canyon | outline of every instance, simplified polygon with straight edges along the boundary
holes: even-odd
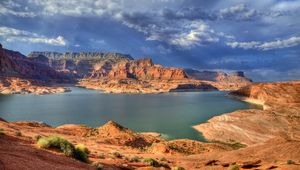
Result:
[[[227,74],[223,72],[216,72],[208,71],[200,72],[193,69],[193,73],[181,68],[175,68],[165,67],[161,65],[154,64],[151,58],[137,59],[133,59],[130,55],[117,53],[85,52],[76,53],[72,52],[61,53],[55,52],[33,52],[26,56],[18,52],[5,49],[1,46],[0,53],[1,57],[0,64],[1,64],[0,81],[1,93],[6,94],[23,94],[27,93],[46,94],[69,91],[69,88],[59,87],[62,84],[66,84],[78,86],[96,90],[100,90],[109,93],[158,93],[174,91],[209,90],[235,90],[246,85],[251,84],[252,81],[244,76],[243,72],[239,72],[232,74]]]
[[[188,139],[164,140],[157,132],[138,133],[112,121],[95,128],[79,125],[67,124],[56,127],[52,127],[44,123],[23,121],[8,122],[0,117],[0,169],[40,169],[45,167],[54,169],[175,169],[181,167],[188,169],[227,169],[232,166],[242,169],[299,169],[300,165],[300,107],[300,81],[264,83],[254,83],[241,72],[236,72],[230,74],[218,71],[204,71],[200,70],[165,67],[154,63],[151,58],[134,59],[129,55],[114,53],[68,53],[46,52],[33,52],[27,57],[18,52],[5,49],[0,45],[0,94],[47,94],[60,93],[69,91],[65,84],[103,91],[109,93],[155,93],[202,90],[230,90],[229,97],[260,105],[262,109],[239,110],[213,117],[208,122],[193,126],[197,130],[209,141],[203,142]],[[78,161],[59,152],[55,149],[43,149],[36,144],[37,138],[57,135],[75,144],[83,144],[89,149],[88,162],[84,163]],[[155,163],[146,162],[145,159]]]

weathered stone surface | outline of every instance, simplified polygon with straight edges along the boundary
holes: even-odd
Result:
[[[224,72],[218,71],[201,71],[193,69],[185,69],[185,71],[188,77],[194,79],[199,80],[203,80],[219,82],[223,82],[240,83],[248,83],[252,82],[252,80],[246,77],[242,71],[239,71],[228,74]]]
[[[294,81],[292,82],[266,83],[257,83],[243,88],[231,93],[233,95],[237,95],[242,99],[251,102],[259,103],[265,105],[264,110],[253,109],[247,110],[240,110],[214,117],[206,123],[194,126],[194,128],[202,132],[205,137],[210,140],[215,140],[228,142],[233,140],[241,142],[248,145],[260,144],[277,137],[282,137],[291,140],[300,140],[300,101],[299,97],[300,95],[300,81]]]

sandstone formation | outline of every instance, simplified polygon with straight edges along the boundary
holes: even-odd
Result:
[[[91,89],[102,90],[109,93],[157,93],[174,91],[209,90],[235,90],[239,88],[247,85],[251,83],[250,81],[246,81],[246,77],[244,81],[225,81],[221,80],[217,82],[213,81],[199,80],[192,79],[188,77],[184,70],[179,68],[167,68],[160,65],[154,64],[151,59],[146,59],[123,61],[116,63],[110,63],[104,62],[96,66],[90,77],[80,80],[78,84],[83,87],[89,88]],[[240,76],[234,76],[238,78]]]
[[[210,140],[227,141],[238,141],[248,145],[267,143],[277,138],[283,138],[284,140],[295,141],[300,141],[300,81],[292,81],[290,82],[266,83],[258,83],[247,86],[230,94],[236,96],[240,99],[258,104],[262,104],[264,110],[251,109],[249,110],[240,110],[214,117],[206,123],[195,126],[195,129],[201,131],[206,138]]]
[[[146,58],[144,59],[128,61],[124,61],[113,64],[105,62],[100,65],[98,65],[96,69],[94,71],[91,76],[91,78],[103,78],[118,79],[122,79],[131,78],[139,80],[175,80],[186,79],[187,77],[184,72],[183,69],[175,68],[169,68],[163,67],[160,65],[154,65],[151,59],[150,58]]]
[[[244,73],[241,71],[234,72],[230,74],[220,71],[214,72],[216,71],[201,71],[193,69],[185,69],[185,71],[188,77],[193,79],[200,80],[204,80],[218,82],[222,82],[241,83],[249,83],[253,81],[249,79],[250,78],[245,77]]]
[[[55,70],[59,72],[62,72],[66,74],[71,77],[80,78],[87,77],[85,76],[90,76],[91,72],[95,69],[95,66],[97,69],[97,64],[104,62],[109,63],[116,63],[122,61],[126,61],[133,60],[133,58],[129,55],[122,54],[118,53],[110,53],[88,52],[75,53],[71,52],[61,53],[55,52],[33,52],[28,55],[29,56],[27,57],[33,61],[41,63],[49,66]]]
[[[51,83],[68,81],[64,75],[57,72],[53,69],[45,64],[32,61],[25,56],[18,52],[13,51],[2,48],[2,45],[0,45],[0,94],[17,94],[15,93],[22,94],[32,93],[39,94],[47,94],[51,93],[64,92],[68,90],[64,88],[54,87],[50,85]]]
[[[175,91],[214,90],[234,90],[252,83],[249,79],[245,78],[241,71],[233,75],[228,75],[224,73],[203,72],[199,78],[199,73],[192,72],[179,68],[170,68],[155,64],[148,58],[135,60],[129,55],[117,53],[84,52],[78,53],[68,52],[64,53],[52,52],[32,52],[27,57],[18,52],[3,49],[1,45],[0,76],[3,82],[13,82],[20,81],[20,83],[12,83],[14,86],[9,87],[8,83],[0,85],[6,89],[1,89],[3,94],[15,93],[19,93],[23,94],[28,93],[53,93],[63,91],[61,90],[50,90],[53,84],[62,83],[69,83],[92,89],[101,90],[110,93],[157,93]],[[25,85],[35,85],[34,88]],[[41,90],[47,86],[46,90]],[[214,79],[210,78],[214,75]],[[34,89],[42,89],[40,90],[32,90]]]

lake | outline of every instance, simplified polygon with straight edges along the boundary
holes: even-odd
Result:
[[[245,109],[258,107],[241,101],[232,99],[226,96],[227,92],[214,91],[208,92],[178,92],[158,94],[108,94],[97,91],[80,88],[72,87],[70,93],[66,93],[47,95],[0,95],[0,117],[10,121],[41,121],[53,126],[58,126],[64,124],[83,124],[92,127],[96,127],[100,126],[109,120],[113,120],[122,125],[138,132],[159,132],[167,139],[171,139],[186,138],[205,141],[201,134],[192,128],[193,125],[199,124],[205,122],[214,116],[240,109]]]

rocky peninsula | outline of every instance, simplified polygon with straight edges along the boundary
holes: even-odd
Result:
[[[300,81],[292,81],[290,82],[266,83],[256,83],[242,88],[229,94],[242,100],[262,105],[263,110],[252,109],[248,110],[240,110],[214,117],[206,123],[195,126],[193,127],[201,132],[202,132],[205,137],[210,140],[227,141],[234,140],[249,145],[263,144],[268,143],[276,138],[280,138],[280,140],[291,141],[300,141]]]

